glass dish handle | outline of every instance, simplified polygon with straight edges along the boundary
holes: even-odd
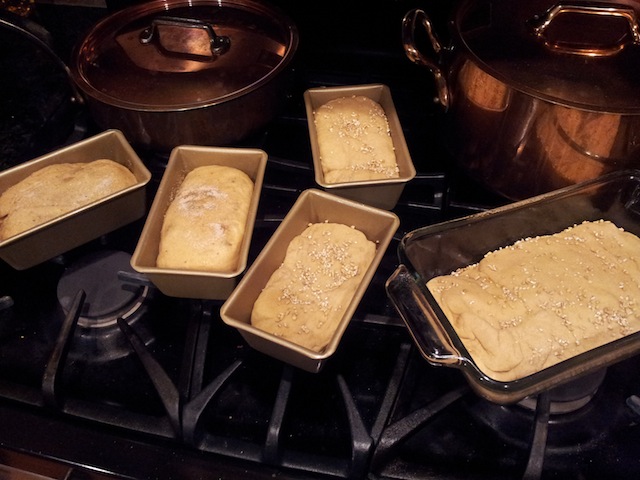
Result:
[[[421,353],[428,361],[434,364],[445,364],[450,366],[462,364],[463,360],[452,344],[449,337],[438,318],[438,314],[434,310],[425,297],[426,287],[422,287],[415,278],[408,270],[406,266],[401,264],[387,281],[386,286],[387,295],[404,321]]]

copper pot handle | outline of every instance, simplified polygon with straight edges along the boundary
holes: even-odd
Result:
[[[449,90],[445,76],[442,70],[438,64],[438,60],[433,60],[425,55],[417,48],[415,35],[417,27],[422,26],[425,30],[435,54],[440,56],[443,48],[432,26],[431,21],[426,13],[421,9],[413,9],[406,13],[402,22],[402,42],[405,53],[410,60],[415,63],[426,67],[430,70],[434,77],[438,94],[437,99],[444,109],[448,109],[450,102]]]
[[[640,32],[637,16],[633,8],[618,4],[602,5],[596,5],[580,2],[568,4],[558,3],[541,15],[533,18],[531,22],[534,35],[549,48],[564,53],[592,56],[609,56],[617,53],[630,44],[640,44]],[[547,35],[547,29],[563,14],[581,14],[608,17],[620,17],[627,20],[630,35],[622,35],[618,41],[611,45],[589,46],[581,46],[565,41],[551,41]]]

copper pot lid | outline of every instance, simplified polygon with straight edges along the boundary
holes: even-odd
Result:
[[[164,0],[147,2],[126,8],[107,17],[97,24],[76,47],[71,68],[73,78],[84,93],[103,103],[122,108],[143,111],[174,111],[205,107],[231,100],[257,89],[277,75],[289,64],[297,48],[298,36],[296,27],[282,12],[264,3],[250,0],[206,0],[178,1]]]
[[[457,11],[453,28],[461,44],[482,69],[513,88],[554,103],[601,112],[628,114],[640,112],[640,78],[637,74],[637,66],[640,62],[640,35],[637,13],[630,3],[595,2],[574,0],[555,3],[548,0],[515,1],[511,0],[469,0]]]

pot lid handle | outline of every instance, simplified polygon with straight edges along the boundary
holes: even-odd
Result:
[[[564,53],[591,56],[606,56],[616,54],[630,44],[640,45],[640,30],[638,24],[638,19],[633,8],[617,4],[599,5],[578,2],[569,4],[558,3],[539,16],[534,17],[531,22],[534,35],[550,49]],[[588,15],[602,17],[619,17],[627,20],[628,31],[619,36],[613,43],[605,44],[582,44],[577,41],[559,39],[555,40],[548,35],[550,27],[555,23],[560,23],[560,18],[564,15]]]
[[[151,44],[155,40],[157,45],[166,52],[191,56],[216,57],[226,52],[230,46],[230,41],[229,37],[216,34],[212,25],[207,22],[197,19],[166,16],[152,18],[151,25],[140,32],[140,42],[145,45]],[[166,35],[161,35],[160,29],[166,30]],[[200,32],[193,32],[194,28]]]

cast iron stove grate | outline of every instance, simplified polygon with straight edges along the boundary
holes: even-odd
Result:
[[[284,113],[265,131],[246,141],[246,146],[263,148],[270,156],[250,259],[258,253],[303,189],[314,186],[302,92],[310,87],[379,82],[389,84],[419,176],[405,190],[395,210],[403,221],[335,356],[320,374],[303,373],[255,352],[217,318],[218,302],[166,298],[150,287],[133,315],[91,330],[84,303],[93,302],[91,289],[70,291],[66,309],[61,308],[57,287],[67,271],[98,252],[132,253],[142,225],[140,221],[23,273],[0,264],[0,420],[0,444],[4,447],[55,460],[83,470],[84,479],[99,471],[130,478],[234,478],[365,478],[376,479],[445,478],[522,478],[528,470],[534,478],[624,478],[623,473],[640,473],[638,415],[629,405],[640,384],[638,359],[632,359],[610,368],[595,396],[585,406],[561,418],[552,414],[537,436],[548,439],[540,472],[536,456],[527,471],[533,428],[538,423],[534,411],[519,406],[506,408],[488,404],[471,393],[458,371],[431,367],[418,355],[404,327],[381,291],[397,262],[395,250],[402,235],[415,228],[505,203],[457,173],[438,140],[441,115],[434,112],[428,77],[400,55],[356,49],[336,49],[322,37],[320,56],[304,56],[296,66],[296,81]],[[113,273],[128,290],[144,288],[144,279],[118,268]],[[165,157],[147,159],[157,185]],[[118,345],[117,361],[105,361],[103,344]],[[516,413],[515,433],[494,428]],[[576,435],[565,427],[580,419],[585,421]],[[373,27],[363,17],[357,26]],[[380,43],[390,33],[378,30]],[[103,334],[117,336],[119,340],[101,338]],[[539,420],[547,418],[543,408]]]

